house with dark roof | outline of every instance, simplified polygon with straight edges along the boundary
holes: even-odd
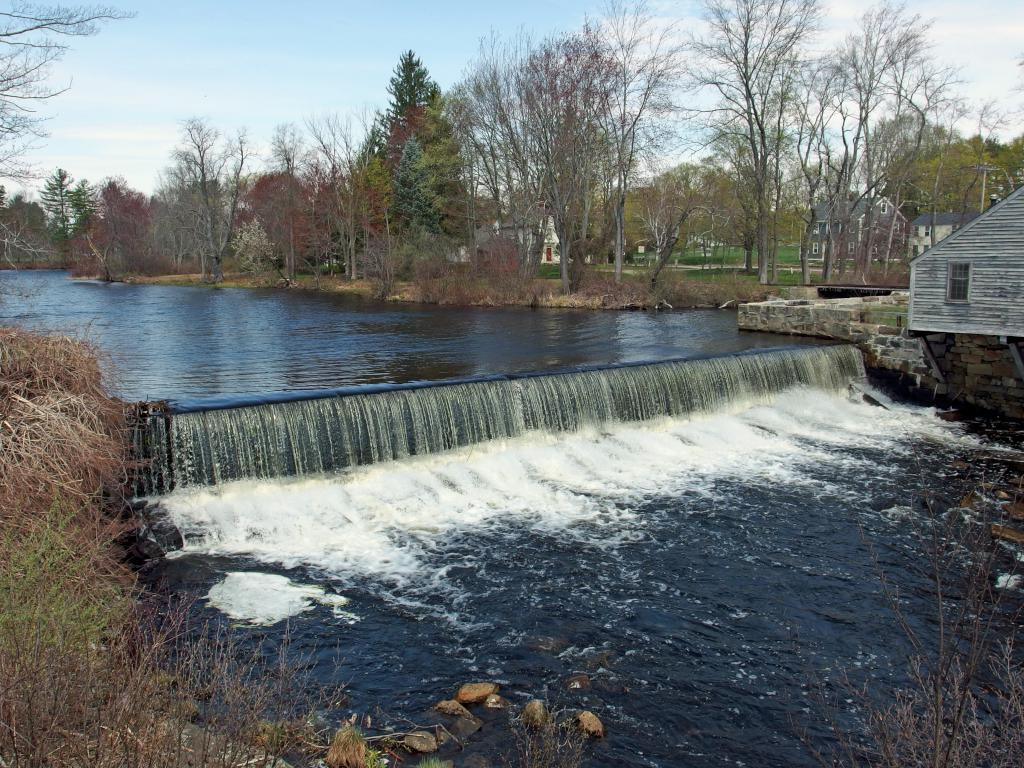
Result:
[[[919,255],[977,217],[978,213],[973,211],[964,213],[940,212],[921,214],[910,223],[907,240],[908,256],[912,258]]]
[[[947,396],[1024,419],[1024,249],[1024,186],[911,260],[908,332],[919,337],[936,379],[940,382]]]
[[[812,226],[809,241],[811,260],[822,259],[827,252],[852,259],[871,243],[872,250],[871,261],[888,261],[900,259],[904,253],[906,236],[906,218],[888,198],[880,197],[871,202],[861,199],[845,211],[825,202],[815,205],[815,222]],[[874,211],[869,225],[868,213],[873,205]]]

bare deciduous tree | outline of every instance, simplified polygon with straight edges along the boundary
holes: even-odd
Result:
[[[585,28],[578,33],[551,38],[532,51],[520,73],[519,91],[524,94],[541,172],[541,189],[547,211],[552,218],[559,242],[561,283],[563,292],[568,294],[574,286],[569,273],[572,266],[577,277],[587,254],[576,251],[584,246],[589,233],[602,159],[609,151],[606,132],[602,128],[602,118],[606,114],[611,85],[611,65],[594,30]]]
[[[611,145],[611,164],[614,174],[614,195],[612,209],[615,232],[614,247],[615,281],[621,281],[625,250],[625,214],[628,189],[643,157],[664,146],[670,127],[667,120],[675,108],[674,100],[683,70],[683,51],[676,39],[675,25],[657,25],[646,1],[607,0],[601,27],[601,35],[611,67],[605,122]]]
[[[34,140],[44,135],[43,125],[44,119],[37,111],[41,104],[67,90],[68,86],[50,85],[50,70],[53,64],[60,60],[69,48],[68,38],[94,35],[104,21],[127,18],[127,14],[106,6],[46,6],[15,0],[8,10],[0,11],[0,178],[26,180],[33,175],[31,167],[24,160],[24,155]]]
[[[211,279],[215,282],[223,281],[223,261],[228,253],[235,227],[237,210],[245,179],[244,173],[251,155],[245,131],[240,131],[229,141],[224,139],[218,130],[202,119],[192,118],[183,125],[182,143],[174,153],[175,167],[173,177],[187,189],[192,201],[193,218],[198,223],[204,255],[208,261]]]
[[[667,264],[684,232],[689,218],[697,209],[705,209],[709,195],[704,186],[700,167],[688,164],[683,164],[657,176],[637,191],[639,215],[649,242],[656,249],[656,261],[650,275],[651,288],[655,287],[662,271]]]
[[[815,29],[820,13],[819,0],[705,0],[708,34],[690,41],[695,62],[692,68],[693,83],[713,92],[717,98],[715,106],[706,111],[717,131],[741,139],[749,156],[750,181],[754,203],[759,282],[768,283],[771,246],[772,201],[777,189],[775,181],[778,169],[779,126],[802,48]]]
[[[312,151],[305,169],[307,181],[313,188],[313,198],[319,205],[318,215],[326,225],[322,231],[337,234],[348,279],[356,280],[358,244],[361,234],[369,238],[363,230],[364,193],[366,186],[366,173],[371,157],[366,148],[367,120],[362,121],[362,133],[357,132],[351,120],[344,120],[335,115],[307,120],[307,129],[311,135]],[[328,260],[332,260],[335,241],[333,236],[321,245]]]

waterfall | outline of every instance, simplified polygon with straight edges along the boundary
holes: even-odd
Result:
[[[144,496],[181,486],[214,484],[228,480],[318,474],[354,466],[443,451],[478,442],[515,437],[531,430],[572,431],[587,425],[716,411],[734,404],[766,401],[779,392],[799,385],[837,391],[864,374],[862,357],[854,346],[788,348],[741,353],[727,356],[579,369],[570,372],[522,374],[442,382],[342,390],[296,399],[275,398],[203,409],[181,407],[148,413],[135,428],[134,445],[140,466],[136,488]]]

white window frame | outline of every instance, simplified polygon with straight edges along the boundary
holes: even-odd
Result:
[[[886,215],[888,212],[888,205],[887,201],[882,200],[880,206],[880,211],[882,215]]]
[[[819,243],[816,241],[812,241],[812,255],[818,255],[819,253]]]
[[[971,262],[967,261],[949,261],[947,267],[946,301],[949,303],[962,304],[966,304],[970,302],[971,282]],[[954,269],[960,267],[966,267],[966,285],[965,296],[962,298],[954,298],[952,292],[954,277]],[[958,281],[962,280],[965,278],[959,277]]]

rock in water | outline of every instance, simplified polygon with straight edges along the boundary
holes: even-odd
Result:
[[[409,751],[419,753],[432,753],[437,751],[438,747],[437,740],[431,733],[424,731],[418,731],[406,735],[403,739],[403,744]]]
[[[497,694],[491,694],[484,700],[484,707],[491,709],[505,709],[510,705],[509,701]]]
[[[1005,509],[1006,514],[1012,519],[1018,521],[1024,521],[1024,502],[1015,502],[1006,506]]]
[[[457,739],[464,740],[479,730],[482,725],[482,721],[475,717],[461,717],[457,719],[450,725],[448,729]]]
[[[577,725],[584,734],[592,738],[603,738],[605,735],[605,728],[601,720],[593,713],[589,711],[581,711],[576,719]]]
[[[528,702],[523,709],[522,718],[524,724],[529,727],[534,728],[541,728],[547,724],[549,716],[547,708],[544,702],[535,699]]]
[[[455,700],[444,700],[435,705],[434,709],[440,713],[454,717],[459,717],[472,718],[472,714],[461,704]]]
[[[993,538],[1017,544],[1024,544],[1024,532],[1005,525],[991,524],[991,534]]]
[[[589,676],[585,674],[576,674],[566,679],[565,684],[566,688],[573,690],[589,690],[591,687],[591,681]]]
[[[498,684],[486,682],[479,682],[477,683],[469,683],[462,685],[457,693],[455,698],[457,702],[464,705],[475,704],[485,701],[488,696],[498,693],[499,688]]]

